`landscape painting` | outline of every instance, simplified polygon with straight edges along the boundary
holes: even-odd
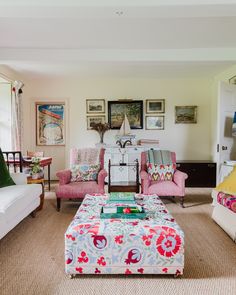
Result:
[[[197,123],[197,106],[176,106],[175,109],[175,123]]]
[[[108,121],[111,129],[119,129],[121,126],[125,116],[126,115],[128,119],[130,126],[131,129],[143,129],[143,101],[137,101],[108,101]]]
[[[86,107],[88,115],[90,113],[105,113],[105,100],[103,99],[87,99],[86,102]]]

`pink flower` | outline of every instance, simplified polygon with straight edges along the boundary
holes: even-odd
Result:
[[[156,240],[157,250],[162,256],[170,257],[175,255],[180,249],[181,243],[181,239],[174,229],[163,226],[162,229],[162,231],[160,235]]]
[[[83,268],[81,267],[77,268],[76,266],[76,271],[80,273],[81,275],[83,272]]]
[[[137,271],[142,274],[143,274],[144,270],[143,268],[139,268]]]
[[[123,235],[120,235],[115,237],[115,242],[118,244],[122,244],[123,242],[122,238],[123,240]]]
[[[125,274],[130,275],[128,274],[132,274],[132,272],[128,269],[126,269]]]

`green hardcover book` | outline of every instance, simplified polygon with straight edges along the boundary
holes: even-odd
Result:
[[[112,192],[114,193],[110,193],[109,199],[108,202],[126,202],[135,203],[135,197],[134,199],[135,194],[133,193],[116,192]]]

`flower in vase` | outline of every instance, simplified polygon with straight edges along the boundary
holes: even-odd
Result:
[[[97,131],[99,133],[100,139],[100,143],[103,143],[103,140],[105,132],[109,130],[110,128],[109,124],[107,123],[92,123],[91,125],[91,129]]]

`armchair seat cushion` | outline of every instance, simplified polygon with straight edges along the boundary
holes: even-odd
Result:
[[[148,189],[148,193],[152,194],[156,194],[159,196],[181,196],[183,195],[182,188],[178,186],[172,181],[152,181]]]
[[[85,182],[72,182],[68,184],[62,185],[58,185],[56,188],[56,194],[57,198],[62,198],[66,199],[71,198],[83,198],[85,194],[102,193],[104,193],[104,187],[99,186],[97,182],[95,181],[87,181]]]

